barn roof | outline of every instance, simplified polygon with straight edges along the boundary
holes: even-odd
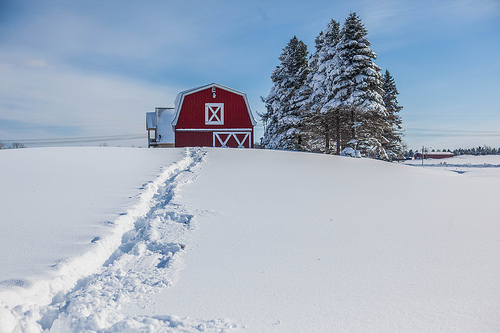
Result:
[[[156,113],[154,112],[147,112],[146,115],[146,129],[154,129],[157,127],[156,118]]]
[[[191,94],[210,88],[214,87],[228,91],[242,96],[244,99],[251,121],[254,127],[256,125],[256,121],[251,111],[246,94],[242,92],[233,89],[216,83],[212,83],[207,85],[183,91],[178,94],[175,101],[175,114],[172,123],[174,127],[177,123],[179,116],[182,104],[185,96]]]

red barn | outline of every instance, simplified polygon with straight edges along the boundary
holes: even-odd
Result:
[[[454,157],[454,154],[451,152],[425,152],[423,158],[426,159],[438,159],[449,158]],[[414,159],[422,159],[422,155],[420,152],[416,152],[414,155]]]
[[[255,120],[250,109],[246,94],[215,83],[192,89],[179,93],[176,99],[174,117],[172,123],[172,128],[174,132],[175,147],[204,146],[216,147],[253,148]]]

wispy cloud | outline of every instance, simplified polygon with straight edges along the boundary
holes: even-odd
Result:
[[[86,135],[113,135],[145,132],[144,127],[145,112],[154,110],[156,106],[170,106],[180,88],[158,85],[153,85],[116,76],[100,75],[79,72],[74,69],[51,66],[20,66],[15,55],[7,56],[3,53],[0,57],[0,70],[3,74],[0,78],[0,119],[0,139],[31,139],[40,135],[44,137]]]
[[[407,35],[410,32],[421,31],[422,35],[429,36],[431,33],[436,35],[453,33],[453,31],[466,29],[466,24],[473,24],[489,18],[495,17],[500,14],[500,3],[495,0],[442,0],[438,1],[432,0],[413,1],[409,0],[384,0],[376,2],[370,1],[365,1],[361,9],[364,21],[372,34],[388,34],[390,33],[398,35],[403,34]]]
[[[455,0],[453,1],[445,1],[442,3],[438,3],[436,12],[439,14],[445,15],[451,20],[456,20],[454,19],[462,20],[469,23],[476,21],[481,21],[487,18],[494,17],[499,14],[500,4],[497,0]]]
[[[41,68],[45,67],[49,67],[49,65],[45,60],[41,59],[29,59],[31,60],[27,60],[24,64],[29,67]]]

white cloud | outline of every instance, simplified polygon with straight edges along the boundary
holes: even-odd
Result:
[[[145,112],[154,110],[155,106],[172,106],[176,95],[183,88],[154,85],[116,76],[97,75],[86,73],[69,68],[63,68],[55,66],[21,66],[17,60],[18,56],[0,55],[0,110],[0,118],[11,123],[28,123],[33,125],[33,133],[27,137],[18,137],[27,134],[15,128],[7,128],[0,124],[0,133],[3,139],[30,139],[39,135],[46,137],[58,137],[60,133],[45,133],[36,129],[37,124],[40,128],[66,128],[78,129],[78,136],[112,135],[144,133]]]
[[[438,6],[439,13],[451,18],[452,19],[457,19],[471,22],[472,21],[478,21],[483,20],[497,14],[500,7],[500,3],[496,0],[455,0],[445,2],[440,6]]]
[[[475,22],[480,22],[495,15],[498,15],[500,7],[499,2],[495,0],[445,0],[441,1],[429,0],[416,1],[410,0],[383,0],[375,2],[366,0],[360,13],[371,34],[387,33],[408,35],[408,31],[415,32],[420,31],[426,35],[430,34],[447,34],[458,28],[460,30],[465,28],[465,23],[471,24]]]
[[[26,60],[25,65],[29,67],[41,68],[45,67],[49,67],[49,65],[45,60],[41,59],[31,59],[27,61]]]

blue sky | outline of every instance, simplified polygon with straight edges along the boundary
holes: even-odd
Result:
[[[279,63],[278,58],[287,42],[295,35],[307,44],[310,52],[314,51],[314,39],[332,18],[342,23],[351,11],[359,13],[368,31],[371,47],[378,55],[376,63],[394,76],[400,93],[399,100],[404,109],[401,114],[409,148],[418,148],[423,145],[439,149],[486,145],[500,147],[500,109],[499,105],[500,61],[500,0],[348,1],[241,1],[186,1],[0,0],[0,141],[33,139],[57,141],[61,138],[75,137],[82,138],[77,144],[97,144],[101,141],[92,137],[110,137],[110,145],[146,145],[145,112],[154,110],[155,106],[172,106],[177,92],[215,82],[247,93],[254,114],[265,111],[259,97],[267,95],[271,87],[270,74]],[[143,132],[144,139],[117,140],[121,138],[135,138]],[[259,121],[257,136],[262,136],[262,127]]]

